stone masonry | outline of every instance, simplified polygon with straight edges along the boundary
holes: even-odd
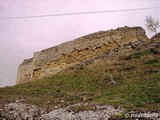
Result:
[[[103,31],[98,32],[87,35],[79,38],[72,41],[66,42],[57,46],[43,50],[39,52],[34,53],[34,54],[33,58],[24,60],[22,64],[19,67],[17,75],[17,79],[16,84],[19,84],[28,82],[33,80],[37,80],[47,76],[53,75],[63,70],[73,66],[86,60],[92,59],[103,53],[108,51],[112,49],[115,49],[133,42],[141,41],[145,41],[148,39],[143,28],[139,27],[123,27],[115,30]]]

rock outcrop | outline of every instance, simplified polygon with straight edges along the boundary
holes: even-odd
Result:
[[[157,34],[153,36],[150,40],[150,45],[160,49],[160,33],[157,33]]]
[[[51,110],[50,112],[46,112],[45,109],[43,109],[34,105],[32,105],[24,103],[8,103],[10,104],[5,104],[3,109],[0,109],[0,120],[122,120],[134,120],[138,119],[143,120],[159,120],[160,116],[160,112],[155,110],[156,111],[126,111],[126,109],[120,106],[114,107],[116,106],[106,105],[100,105],[98,104],[92,105],[88,103],[79,103],[70,105],[63,108],[59,108]],[[82,107],[87,108],[91,108],[87,110],[83,110],[77,108],[82,108]]]
[[[22,64],[19,66],[16,83],[18,84],[40,79],[46,76],[52,75],[75,65],[84,61],[92,59],[102,54],[110,51],[111,50],[121,48],[122,52],[124,51],[122,50],[129,50],[133,48],[129,47],[128,46],[128,45],[134,43],[134,44],[148,40],[148,39],[143,28],[139,27],[123,27],[115,30],[103,31],[102,31],[84,36],[69,42],[64,43],[54,47],[43,50],[39,52],[34,53],[34,54],[33,58],[24,60]],[[122,48],[125,46],[125,49]]]
[[[86,107],[90,105],[87,103],[84,104],[82,103],[75,104],[67,106],[68,107],[54,109],[48,113],[43,109],[34,105],[32,105],[24,103],[8,103],[10,104],[5,104],[3,109],[0,112],[0,119],[5,120],[91,120],[104,119],[108,119],[112,117],[115,117],[119,115],[123,112],[124,112],[124,109],[121,107],[120,106],[116,108],[114,106],[106,105],[92,105],[93,108],[90,110],[72,110],[73,108],[80,107]]]

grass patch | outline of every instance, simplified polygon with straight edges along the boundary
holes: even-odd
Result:
[[[128,60],[140,58],[140,57],[145,55],[149,53],[146,51],[142,51],[140,52],[136,52],[132,54],[128,55],[130,56],[125,57],[125,60]]]
[[[154,64],[160,62],[160,59],[151,59],[149,60],[148,60],[144,63],[147,64]]]
[[[150,48],[149,52],[155,54],[159,54],[159,51],[158,50],[154,48]]]
[[[158,77],[156,78],[155,78],[144,80],[142,78],[142,81],[137,82],[135,86],[131,86],[134,90],[133,89],[132,94],[127,97],[128,101],[130,101],[135,105],[133,106],[139,107],[143,107],[148,104],[156,104],[160,102],[160,92],[159,83],[160,83],[159,79],[159,75],[157,73]]]

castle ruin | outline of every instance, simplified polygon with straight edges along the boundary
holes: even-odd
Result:
[[[128,44],[129,43],[140,41],[145,41],[148,39],[143,28],[139,27],[123,27],[115,30],[103,31],[102,31],[95,33],[90,34],[79,38],[72,41],[66,42],[57,46],[43,50],[39,52],[34,53],[34,54],[33,58],[28,59],[24,60],[22,64],[19,66],[17,75],[17,79],[16,84],[19,84],[28,82],[33,80],[37,80],[47,76],[53,75],[61,71],[73,66],[86,60],[92,59],[103,53],[108,51]]]

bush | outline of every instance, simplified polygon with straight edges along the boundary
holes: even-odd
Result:
[[[141,58],[140,57],[147,54],[147,52],[145,51],[141,51],[143,52],[137,52],[130,55],[125,58],[125,60],[129,60],[137,58]]]
[[[156,49],[152,48],[148,51],[151,53],[155,54],[159,54],[159,51]]]
[[[160,60],[158,59],[150,59],[152,60],[148,60],[144,63],[147,64],[151,64],[158,63]]]

